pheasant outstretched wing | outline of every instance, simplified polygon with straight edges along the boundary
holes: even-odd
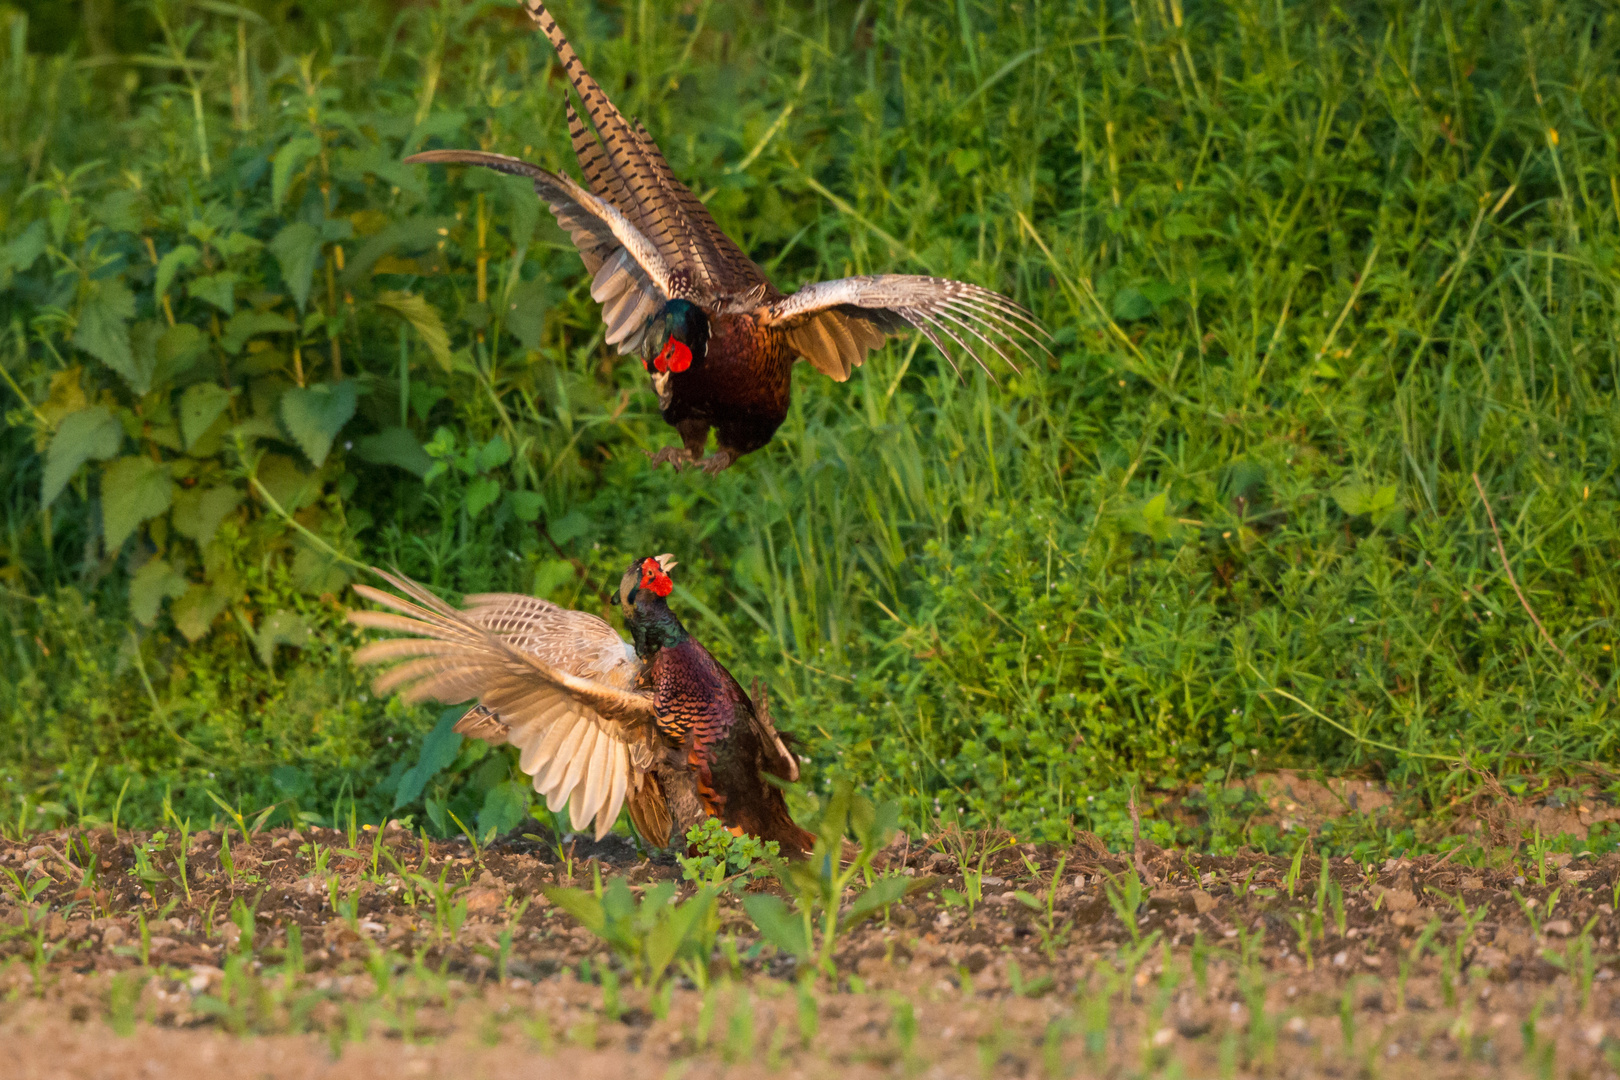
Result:
[[[957,367],[946,338],[989,373],[984,353],[993,352],[1016,370],[1017,366],[1002,345],[1027,356],[1025,340],[1043,349],[1042,339],[1050,336],[1029,311],[998,293],[964,282],[927,276],[889,274],[846,278],[816,283],[762,305],[758,314],[762,325],[780,327],[797,353],[833,380],[841,381],[891,334],[919,331]]]
[[[602,306],[608,344],[617,346],[621,354],[640,351],[653,317],[684,286],[657,246],[615,205],[570,179],[514,157],[484,151],[436,150],[410,155],[405,163],[477,165],[532,179],[537,195],[548,204],[559,225],[568,233],[593,279],[590,295]]]
[[[403,661],[375,678],[374,689],[380,696],[401,689],[406,701],[477,701],[455,730],[499,744],[510,743],[520,748],[520,765],[554,812],[568,805],[574,829],[594,820],[598,839],[610,830],[628,796],[641,787],[657,753],[659,737],[653,700],[633,689],[642,666],[631,647],[602,619],[513,593],[470,596],[465,610],[455,609],[413,580],[376,570],[403,597],[364,585],[353,586],[358,594],[393,611],[351,611],[349,620],[359,626],[414,635],[369,643],[355,654],[357,664]]]
[[[527,0],[526,9],[537,26],[548,37],[594,128],[591,133],[569,103],[566,111],[571,138],[581,168],[591,190],[617,207],[653,243],[677,280],[677,296],[707,306],[760,289],[774,294],[763,271],[722,231],[701,201],[675,177],[661,152],[640,123],[628,123],[584,66],[542,0]]]

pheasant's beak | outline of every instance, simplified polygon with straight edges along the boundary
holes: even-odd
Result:
[[[692,354],[690,348],[672,336],[654,360],[654,367],[659,372],[683,372],[691,366]]]

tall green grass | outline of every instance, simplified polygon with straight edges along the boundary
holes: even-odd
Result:
[[[397,158],[424,145],[484,146],[571,169],[550,47],[504,6],[260,8],[169,4],[140,64],[33,51],[15,14],[0,83],[0,178],[10,253],[38,220],[51,240],[38,262],[0,271],[8,402],[0,697],[7,786],[66,806],[76,776],[99,806],[130,776],[137,814],[169,784],[201,808],[206,783],[322,813],[340,792],[380,815],[429,720],[364,698],[333,601],[349,572],[304,541],[248,485],[254,464],[277,456],[306,481],[303,523],[356,561],[391,561],[447,590],[521,588],[594,609],[631,555],[672,549],[682,557],[677,604],[739,678],[766,677],[779,718],[805,742],[817,785],[848,774],[926,822],[939,813],[1059,838],[1071,823],[1122,836],[1127,785],[1178,786],[1280,765],[1373,771],[1443,807],[1494,775],[1518,789],[1613,762],[1616,518],[1620,27],[1602,4],[1561,4],[988,3],[949,4],[557,4],[557,15],[624,112],[642,116],[676,169],[780,285],[884,269],[958,276],[1016,295],[1056,333],[1051,357],[960,378],[926,345],[900,340],[839,386],[801,371],[792,414],[773,444],[716,479],[651,471],[639,451],[671,441],[636,368],[606,351],[577,258],[519,185],[491,175],[404,169]],[[72,343],[97,280],[128,281],[141,319],[162,319],[150,262],[208,222],[268,242],[299,220],[328,229],[298,344],[311,379],[353,379],[359,405],[318,470],[285,426],[208,464],[244,493],[216,559],[150,527],[103,553],[93,464],[41,515],[41,452],[62,416],[60,371],[83,364],[85,400],[142,406],[130,387]],[[235,597],[195,643],[176,635],[170,600],[150,627],[130,620],[126,582],[157,555],[195,584],[230,566]],[[223,311],[175,288],[170,303],[249,398],[290,385],[286,343],[272,345],[283,366],[244,372],[223,345]],[[285,266],[259,248],[229,257],[239,305],[291,312]],[[449,467],[426,479],[343,447],[400,425]],[[465,753],[437,790],[476,809],[507,766]],[[389,305],[386,290],[414,290],[443,318],[449,348],[439,353]],[[264,637],[277,611],[308,631],[300,650]],[[505,500],[473,515],[467,494],[488,478]],[[465,453],[498,438],[514,453],[487,468]],[[541,531],[524,522],[518,493],[540,508]],[[178,384],[144,405],[172,408]]]

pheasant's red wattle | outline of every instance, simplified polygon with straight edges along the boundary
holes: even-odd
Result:
[[[641,587],[646,589],[661,597],[668,597],[673,590],[673,582],[671,577],[666,573],[662,569],[654,559],[649,559],[643,564],[641,578]]]
[[[660,372],[684,372],[691,366],[692,358],[691,348],[672,337],[653,361],[655,369]]]

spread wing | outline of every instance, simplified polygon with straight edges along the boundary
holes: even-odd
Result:
[[[591,291],[592,298],[602,305],[607,331],[606,342],[617,346],[621,354],[640,351],[653,317],[678,290],[677,278],[669,263],[644,233],[616,206],[569,179],[514,157],[482,151],[438,150],[414,154],[404,160],[413,164],[470,164],[532,179],[537,195],[548,204],[559,225],[568,232],[588,271],[594,275]]]
[[[466,610],[455,609],[412,580],[374,570],[408,599],[364,585],[353,586],[360,595],[397,612],[355,611],[348,616],[357,625],[415,635],[369,643],[356,653],[357,664],[404,660],[375,678],[374,689],[380,696],[402,688],[405,700],[479,701],[457,725],[458,731],[496,743],[511,743],[520,749],[520,765],[554,812],[568,805],[575,830],[594,818],[597,838],[609,832],[627,798],[642,787],[660,739],[652,699],[632,690],[642,666],[631,647],[603,620],[528,597],[500,593],[473,596]]]
[[[672,294],[705,306],[758,289],[774,294],[765,275],[719,227],[700,200],[674,176],[661,152],[640,123],[628,123],[583,65],[542,0],[527,0],[526,8],[538,28],[548,37],[594,128],[589,131],[569,103],[567,113],[571,140],[589,189],[618,208],[651,241],[676,278],[679,291]]]
[[[761,306],[760,323],[781,328],[798,354],[830,378],[841,381],[890,335],[915,330],[923,334],[956,368],[956,360],[945,343],[946,337],[989,373],[984,354],[989,350],[1018,370],[1003,344],[1026,356],[1025,339],[1044,349],[1042,339],[1050,336],[1029,311],[1002,295],[972,284],[926,276],[889,274],[854,277],[816,283]]]

